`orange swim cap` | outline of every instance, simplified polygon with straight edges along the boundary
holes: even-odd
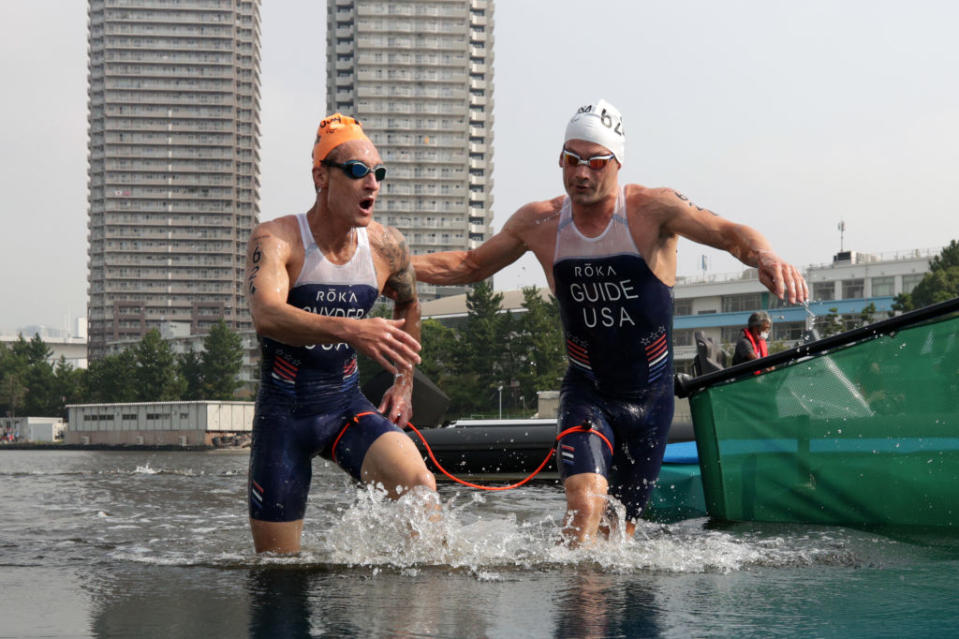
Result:
[[[363,131],[360,124],[355,118],[338,113],[326,117],[320,122],[317,132],[312,154],[314,168],[318,167],[334,148],[348,141],[360,139],[369,139]]]

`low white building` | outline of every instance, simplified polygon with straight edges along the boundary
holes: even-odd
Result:
[[[0,437],[4,437],[8,434],[12,435],[15,442],[21,443],[25,442],[34,443],[52,443],[62,440],[67,426],[63,419],[55,417],[28,417],[6,417],[0,418]]]
[[[214,438],[230,437],[252,432],[254,402],[224,401],[178,401],[174,402],[158,402],[68,405],[68,426],[64,440],[66,444],[93,445],[201,446],[214,446]]]
[[[759,282],[757,269],[748,268],[739,273],[679,278],[673,290],[674,298],[673,341],[676,371],[689,372],[696,353],[695,333],[699,332],[731,351],[752,312],[766,309],[773,321],[771,341],[781,341],[791,346],[800,338],[810,322],[834,312],[844,321],[854,319],[870,305],[875,311],[874,321],[893,314],[892,306],[896,295],[911,292],[929,270],[930,259],[940,253],[942,249],[924,249],[885,254],[873,254],[844,251],[836,254],[830,263],[806,266],[803,271],[810,290],[809,307],[791,306],[777,299]]]

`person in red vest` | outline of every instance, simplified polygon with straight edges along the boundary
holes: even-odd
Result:
[[[756,311],[749,316],[747,328],[742,329],[742,337],[737,341],[732,361],[733,365],[764,357],[768,354],[767,342],[771,328],[771,320],[769,314],[764,311]]]

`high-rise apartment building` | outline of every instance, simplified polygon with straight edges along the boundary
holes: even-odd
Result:
[[[259,0],[89,0],[89,136],[88,307],[90,356],[103,356],[106,342],[139,336],[168,322],[189,323],[193,333],[203,332],[220,317],[237,330],[251,327],[243,291],[245,244],[259,215],[259,80],[260,46]]]
[[[388,168],[388,177],[381,190],[376,214],[379,221],[400,229],[414,253],[469,249],[488,238],[492,214],[493,118],[493,0],[328,0],[327,49],[327,112],[342,112],[358,118],[379,150]],[[420,283],[420,295],[426,299],[463,292],[461,287],[436,287]]]

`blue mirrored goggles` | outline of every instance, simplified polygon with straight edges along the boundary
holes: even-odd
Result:
[[[339,163],[327,160],[323,160],[322,165],[340,168],[350,178],[356,180],[363,178],[372,172],[376,181],[381,182],[385,179],[387,171],[386,166],[380,165],[371,168],[363,162],[358,160],[350,160],[343,163]]]

